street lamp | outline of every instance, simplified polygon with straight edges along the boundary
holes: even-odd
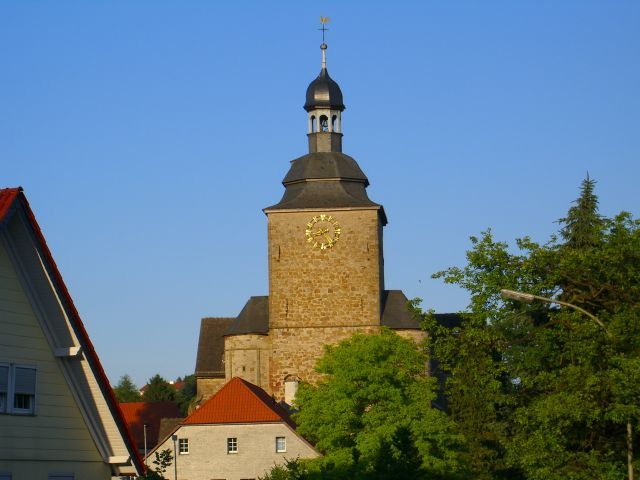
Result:
[[[531,303],[536,300],[544,302],[557,304],[569,307],[582,313],[587,316],[602,328],[609,336],[611,335],[604,323],[594,315],[578,306],[562,301],[517,291],[506,289],[502,289],[501,294],[506,298],[527,303]]]
[[[594,315],[585,310],[580,307],[567,302],[548,298],[526,293],[507,289],[502,289],[501,292],[502,296],[510,299],[527,303],[531,303],[536,300],[544,302],[557,304],[571,308],[580,312],[587,316],[591,319],[605,331],[608,336],[611,336],[611,334],[602,321]],[[627,444],[627,452],[628,480],[634,480],[633,462],[633,430],[631,422],[627,421],[627,436],[626,440]]]
[[[174,434],[171,437],[171,438],[173,442],[174,456],[174,480],[177,480],[177,455],[176,442],[178,438],[178,436]]]

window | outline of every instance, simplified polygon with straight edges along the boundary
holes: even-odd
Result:
[[[29,366],[20,366],[12,364],[0,364],[0,413],[19,414],[33,414],[35,411],[36,368]]]
[[[8,395],[9,375],[9,365],[0,365],[0,413],[4,413],[7,412],[7,399]]]
[[[178,443],[178,448],[179,454],[189,454],[189,442],[188,438],[179,438]]]
[[[276,452],[281,453],[286,452],[286,437],[276,437]]]
[[[228,454],[237,453],[238,451],[238,445],[237,438],[235,437],[229,437],[231,438],[227,438],[227,452]]]
[[[12,478],[11,473],[0,472],[0,480],[12,480]]]

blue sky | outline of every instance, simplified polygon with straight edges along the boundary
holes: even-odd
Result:
[[[632,1],[345,2],[341,1],[239,2],[134,0],[105,2],[0,2],[0,186],[23,186],[111,381],[128,372],[139,385],[157,372],[170,379],[193,372],[201,316],[236,316],[250,295],[267,294],[266,218],[260,209],[279,201],[289,161],[306,153],[306,114],[302,108],[306,86],[320,71],[319,15],[332,17],[327,38],[329,71],[342,88],[347,108],[343,115],[344,152],[356,158],[371,182],[369,197],[384,205],[390,222],[385,230],[386,286],[424,299],[424,306],[444,313],[465,308],[467,293],[429,278],[434,271],[463,263],[469,237],[491,226],[497,238],[509,241],[526,234],[543,242],[558,228],[554,221],[565,214],[587,172],[596,179],[603,215],[628,210],[638,217],[640,166],[640,2]]]

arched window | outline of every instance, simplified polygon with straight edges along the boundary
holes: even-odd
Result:
[[[328,118],[327,116],[323,115],[320,118],[320,130],[323,132],[327,132],[329,131]]]
[[[316,133],[317,129],[316,121],[316,117],[314,116],[312,116],[311,119],[311,133]]]
[[[337,132],[337,115],[333,115],[332,118],[332,126],[331,131],[333,132]]]

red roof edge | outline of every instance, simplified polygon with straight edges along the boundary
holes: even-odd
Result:
[[[22,190],[21,186],[16,188],[12,188],[0,189],[0,224],[2,223],[10,217],[9,212],[12,212],[15,199]]]
[[[92,369],[97,375],[99,387],[106,399],[109,409],[115,420],[121,434],[124,438],[133,462],[138,472],[143,473],[145,468],[132,435],[128,428],[112,388],[77,310],[50,251],[32,210],[21,188],[0,190],[0,199],[3,193],[8,191],[13,204],[17,198],[24,210],[37,240],[45,260],[45,266],[48,267],[49,273],[54,280],[66,310],[79,337]],[[10,209],[12,205],[5,206],[0,202],[0,222]]]

